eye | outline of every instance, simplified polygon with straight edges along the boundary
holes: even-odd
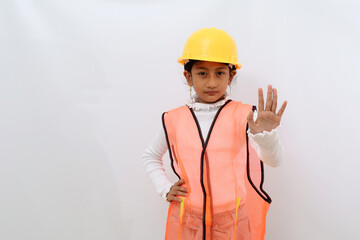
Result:
[[[207,75],[206,74],[205,72],[199,72],[198,75],[203,76]]]
[[[225,74],[225,72],[219,72],[216,74],[220,76]]]

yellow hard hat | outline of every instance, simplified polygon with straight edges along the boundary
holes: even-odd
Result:
[[[203,28],[193,33],[188,39],[186,43],[183,51],[183,55],[177,61],[183,65],[190,59],[195,60],[208,61],[226,63],[233,64],[236,69],[240,69],[242,65],[238,61],[238,57],[236,44],[233,38],[229,34],[222,30],[214,28]]]

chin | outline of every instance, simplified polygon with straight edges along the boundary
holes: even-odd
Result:
[[[202,102],[207,103],[213,103],[219,101],[222,97],[223,96],[217,97],[213,96],[215,97],[210,97],[204,98],[203,97]]]

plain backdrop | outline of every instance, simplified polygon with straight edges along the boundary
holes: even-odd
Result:
[[[360,2],[355,0],[280,0],[224,1],[98,0],[77,1],[63,0],[1,0],[0,6],[0,240],[76,240],[163,239],[168,205],[155,191],[143,167],[140,157],[161,127],[161,113],[187,103],[189,92],[182,73],[182,66],[175,61],[181,55],[186,39],[196,30],[206,27],[220,28],[232,35],[238,46],[239,60],[243,65],[232,88],[232,99],[257,105],[257,89],[271,84],[278,89],[280,101],[288,100],[281,130],[281,141],[286,151],[286,161],[277,168],[265,167],[265,189],[273,200],[267,219],[267,240],[340,239],[357,239],[360,235],[359,220],[359,146],[360,28]],[[167,153],[164,157],[164,165],[171,179],[176,180],[169,168]]]

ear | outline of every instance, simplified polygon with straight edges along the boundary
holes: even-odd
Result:
[[[184,73],[183,73],[187,81],[189,86],[193,86],[193,83],[191,73],[186,70],[185,69]]]
[[[233,79],[237,72],[235,71],[237,70],[233,70],[228,74],[230,75],[228,83],[228,85],[230,85]]]

